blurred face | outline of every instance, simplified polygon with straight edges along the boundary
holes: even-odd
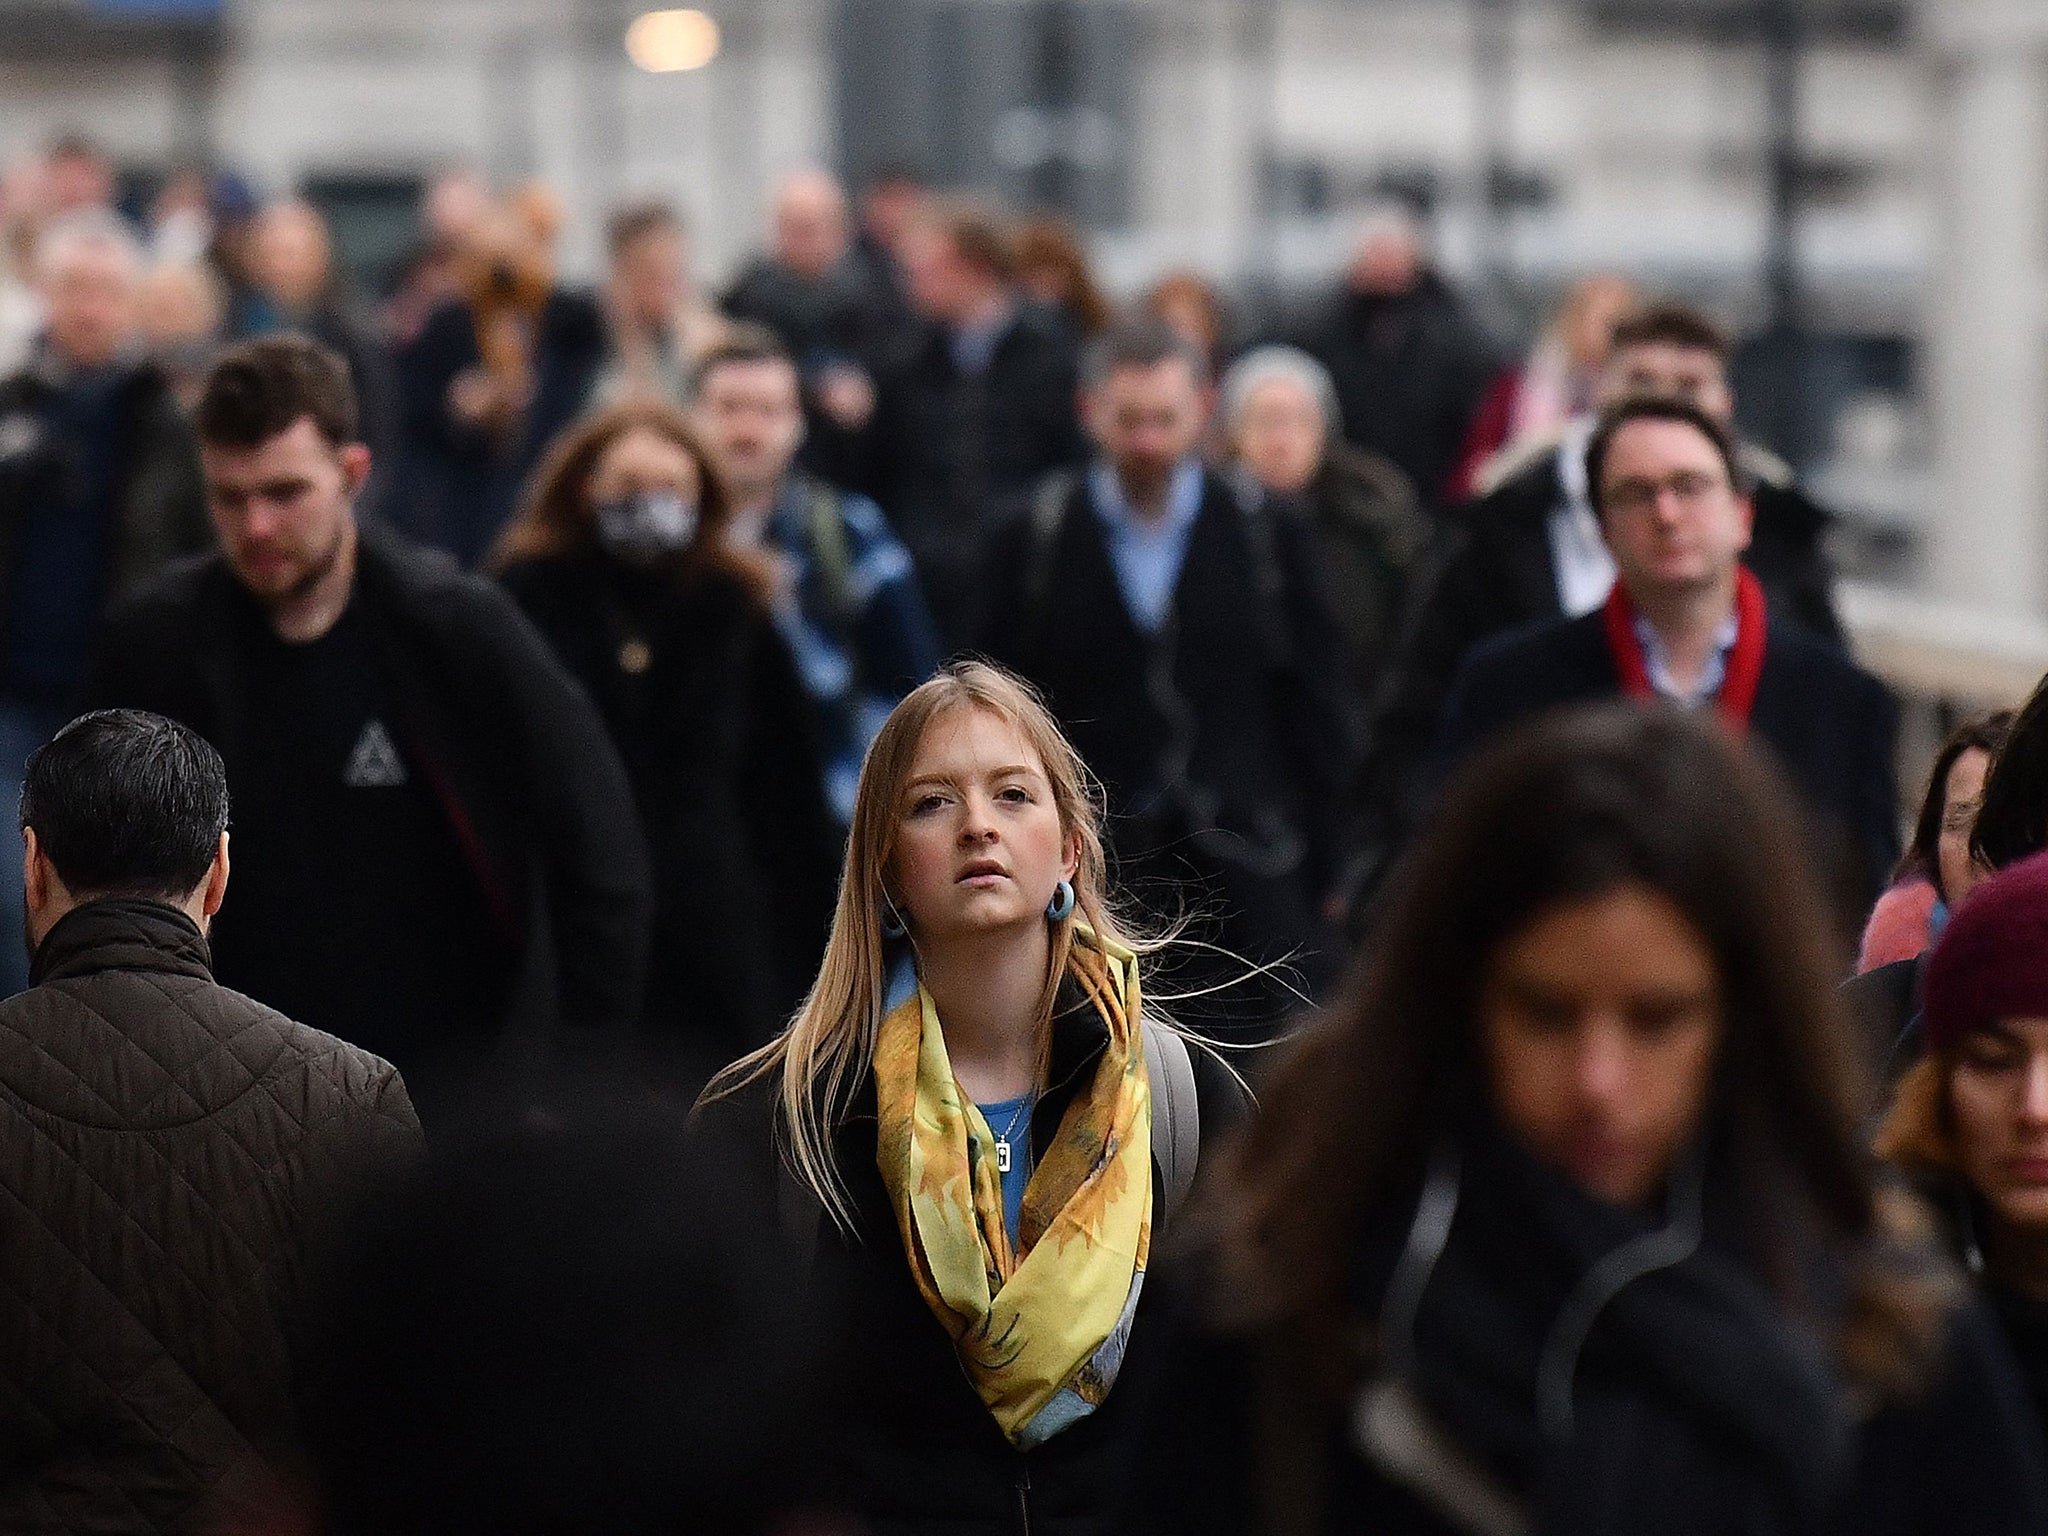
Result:
[[[843,197],[836,185],[821,177],[803,177],[787,186],[778,197],[774,214],[774,248],[777,261],[794,272],[814,280],[825,277],[845,254],[849,241],[847,212]]]
[[[152,349],[165,350],[212,339],[220,323],[219,302],[204,272],[198,268],[164,267],[149,274],[139,289],[138,316],[140,334]]]
[[[662,433],[639,427],[618,436],[604,451],[591,472],[587,494],[591,506],[623,501],[645,492],[672,492],[693,505],[700,498],[702,477],[695,459],[685,446]]]
[[[940,714],[927,726],[900,797],[889,885],[896,906],[920,941],[940,940],[1046,923],[1045,911],[1060,879],[1072,878],[1078,862],[1078,843],[1062,827],[1051,784],[1040,759],[1019,730],[995,713],[963,706]]]
[[[686,249],[681,233],[672,229],[656,229],[629,243],[614,259],[612,274],[612,297],[627,323],[646,328],[665,327],[673,322],[686,297]]]
[[[1948,1082],[1959,1164],[1966,1179],[1988,1205],[1995,1220],[2016,1232],[2037,1238],[2048,1234],[2048,1019],[2010,1019],[1966,1036]]]
[[[805,430],[795,367],[783,359],[722,363],[706,377],[695,408],[698,424],[721,476],[740,495],[758,494],[780,482],[793,460]]]
[[[1970,856],[1969,844],[1989,765],[1989,754],[1972,747],[1961,753],[1949,769],[1944,786],[1943,816],[1936,849],[1940,887],[1946,901],[1952,906],[1961,902],[1984,873]]]
[[[942,229],[916,224],[903,237],[901,252],[906,290],[913,306],[923,317],[949,324],[965,318],[975,298],[971,272],[961,260],[950,238]]]
[[[44,170],[44,193],[47,212],[58,214],[111,205],[114,193],[114,177],[110,164],[98,155],[90,153],[67,153],[49,158]]]
[[[325,294],[331,274],[331,247],[324,221],[312,207],[296,203],[282,203],[266,209],[255,225],[250,257],[255,278],[270,296],[289,307],[300,308],[312,305]]]
[[[1086,400],[1086,416],[1096,443],[1115,469],[1127,496],[1142,506],[1153,506],[1164,496],[1174,470],[1194,453],[1208,421],[1205,393],[1185,359],[1169,358],[1155,365],[1118,367],[1111,372]]]
[[[113,361],[134,336],[140,275],[131,254],[112,243],[81,241],[58,253],[44,275],[43,290],[46,306],[48,339],[61,358],[76,367],[95,368]]]
[[[1601,526],[1627,590],[1638,599],[1708,589],[1730,581],[1742,551],[1749,547],[1752,519],[1750,504],[1736,493],[1716,445],[1688,423],[1652,419],[1630,421],[1613,436],[1602,471]]]
[[[1326,427],[1315,395],[1295,379],[1277,378],[1262,383],[1246,398],[1235,427],[1235,446],[1239,457],[1266,489],[1284,494],[1298,492],[1306,487],[1320,466],[1326,440]]]
[[[480,178],[468,171],[452,171],[440,175],[432,182],[423,199],[422,221],[432,238],[443,242],[460,243],[467,241],[492,212],[494,200],[489,189]]]
[[[1613,328],[1635,303],[1634,291],[1625,280],[1608,274],[1588,278],[1575,288],[1567,302],[1560,329],[1566,352],[1574,367],[1589,373],[1602,368],[1609,353]]]
[[[212,520],[227,562],[241,583],[264,604],[274,607],[305,594],[334,569],[348,547],[354,526],[352,500],[369,474],[370,454],[361,444],[331,447],[309,416],[250,450],[202,443],[201,452]]]
[[[1492,1100],[1501,1121],[1535,1156],[1570,1175],[1591,1194],[1616,1205],[1641,1205],[1655,1197],[1683,1150],[1703,1125],[1722,1028],[1718,973],[1704,940],[1669,899],[1645,886],[1625,885],[1593,899],[1555,905],[1503,944],[1490,961],[1481,992],[1480,1025]]]
[[[1174,285],[1155,293],[1150,306],[1154,315],[1178,336],[1207,357],[1214,358],[1218,351],[1221,337],[1216,314],[1200,294],[1190,286]]]
[[[1682,399],[1723,425],[1733,424],[1734,404],[1722,362],[1710,351],[1661,343],[1649,343],[1614,349],[1608,356],[1597,394],[1597,404],[1603,409],[1630,397],[1651,396]]]
[[[1349,270],[1350,285],[1358,292],[1370,295],[1393,296],[1408,292],[1416,286],[1421,277],[1422,253],[1419,238],[1413,230],[1402,225],[1395,224],[1373,230],[1359,242]]]
[[[1049,308],[1062,309],[1075,298],[1076,287],[1069,269],[1060,263],[1048,261],[1023,264],[1018,274],[1019,285],[1032,299]]]
[[[898,248],[905,232],[916,219],[925,201],[924,190],[913,181],[888,180],[871,187],[863,201],[863,223],[872,236],[892,253]]]

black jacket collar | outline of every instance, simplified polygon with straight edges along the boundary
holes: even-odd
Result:
[[[154,972],[212,980],[210,948],[205,937],[187,914],[163,902],[141,898],[116,897],[89,901],[66,914],[46,934],[35,955],[30,979],[32,985],[115,970]]]

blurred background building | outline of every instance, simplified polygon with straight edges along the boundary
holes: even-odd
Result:
[[[1426,214],[1440,267],[1475,298],[1507,346],[1521,345],[1571,275],[1608,267],[1703,302],[1741,333],[1745,423],[1848,516],[1844,552],[1853,570],[2003,613],[2036,614],[2048,599],[2048,367],[2042,303],[2048,217],[2048,0],[717,0],[650,18],[620,0],[0,0],[0,146],[27,148],[63,126],[84,126],[114,153],[137,205],[179,165],[231,166],[259,192],[301,191],[331,216],[343,261],[364,285],[381,284],[407,244],[425,178],[459,162],[501,181],[542,177],[564,201],[563,261],[572,275],[595,275],[604,210],[633,194],[668,196],[690,213],[701,278],[720,283],[759,242],[775,177],[810,160],[861,178],[893,166],[1077,217],[1113,287],[1126,289],[1170,263],[1208,271],[1255,316],[1337,272],[1363,206],[1396,198]]]

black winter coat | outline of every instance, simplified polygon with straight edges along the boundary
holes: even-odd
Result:
[[[521,967],[510,991],[507,1024],[544,1036],[561,1026],[582,1034],[621,1029],[638,1015],[653,903],[646,848],[624,771],[589,697],[556,662],[542,638],[496,584],[462,573],[447,559],[366,521],[359,529],[355,602],[363,605],[393,709],[392,732],[407,759],[420,764]],[[251,738],[264,724],[246,716],[243,639],[266,621],[219,555],[178,568],[110,616],[87,693],[96,706],[142,707],[179,719],[204,735],[223,754],[233,790]]]
[[[1131,881],[1166,873],[1132,864],[1168,855],[1226,905],[1220,942],[1240,956],[1270,961],[1317,938],[1315,911],[1344,865],[1342,791],[1350,770],[1351,715],[1342,636],[1321,581],[1317,532],[1294,503],[1275,500],[1249,506],[1227,480],[1209,473],[1165,626],[1149,635],[1131,618],[1085,478],[1073,484],[1057,526],[1049,529],[1036,510],[1003,531],[992,550],[985,579],[994,605],[984,644],[988,653],[1038,686],[1081,756],[1106,788],[1110,837]]]
[[[877,1166],[875,1090],[871,1076],[858,1085],[835,1134],[835,1156],[855,1213],[854,1231],[843,1234],[777,1161],[771,1084],[756,1084],[699,1112],[704,1149],[742,1177],[764,1213],[775,1212],[790,1242],[789,1263],[807,1262],[827,1350],[821,1363],[823,1417],[811,1437],[831,1506],[856,1516],[873,1536],[1121,1536],[1121,1505],[1134,1469],[1135,1444],[1164,1361],[1158,1271],[1171,1252],[1161,1175],[1154,1164],[1154,1250],[1124,1361],[1112,1391],[1097,1411],[1027,1453],[1010,1445],[962,1369],[952,1341],[919,1292],[909,1268],[893,1207]],[[1032,1117],[1035,1157],[1045,1157],[1072,1097],[1084,1088],[1108,1037],[1098,1016],[1083,1010],[1061,1013],[1055,1026],[1047,1089]],[[1199,1050],[1193,1054],[1204,1152],[1244,1121],[1244,1100]]]
[[[971,642],[983,619],[978,580],[991,533],[1004,515],[1050,471],[1079,464],[1089,452],[1076,418],[1078,363],[1074,341],[1055,316],[1021,301],[982,375],[964,375],[954,362],[947,332],[928,325],[913,348],[878,378],[876,407],[855,487],[877,499],[912,553],[944,642],[955,647]]]
[[[481,363],[473,310],[465,300],[449,300],[434,310],[416,339],[397,357],[402,463],[379,506],[411,534],[451,554],[466,567],[480,564],[504,526],[527,479],[554,438],[583,412],[610,348],[602,313],[589,294],[558,289],[549,294],[535,322],[533,346],[534,399],[512,435],[504,440],[459,422],[448,410],[447,395],[454,378]]]
[[[175,562],[209,549],[213,540],[195,439],[161,372],[152,364],[133,367],[119,386],[119,448],[112,466],[113,525],[104,546],[106,563],[101,585],[101,601],[111,603],[137,589]],[[19,531],[32,508],[77,503],[80,444],[60,439],[45,428],[45,417],[63,387],[61,373],[46,353],[0,385],[0,636],[10,621],[3,604],[13,589]]]
[[[203,1514],[226,1515],[264,1492],[265,1460],[293,1447],[292,1323],[316,1237],[350,1199],[403,1170],[422,1148],[406,1089],[391,1065],[213,983],[206,942],[186,914],[154,902],[107,899],[78,908],[56,923],[37,953],[32,990],[0,1003],[0,1526],[13,1536],[187,1532]]]
[[[1305,327],[1299,343],[1326,365],[1336,387],[1345,440],[1391,460],[1407,475],[1427,505],[1439,505],[1459,461],[1475,415],[1498,369],[1490,347],[1456,296],[1434,274],[1426,274],[1409,293],[1385,297],[1343,291]]]
[[[656,896],[655,944],[644,1012],[650,1043],[664,1042],[690,1058],[684,1068],[700,1076],[764,1042],[781,1028],[815,976],[831,920],[843,841],[824,799],[816,711],[774,622],[735,577],[718,569],[686,574],[635,568],[595,549],[515,563],[501,574],[503,582],[597,704],[622,758],[652,847]]]
[[[1491,1153],[1483,1142],[1466,1146],[1445,1239],[1409,1307],[1395,1307],[1394,1277],[1424,1274],[1401,1261],[1420,1228],[1413,1198],[1366,1221],[1358,1248],[1353,1322],[1339,1326],[1337,1349],[1359,1340],[1356,1361],[1311,1358],[1294,1330],[1244,1334],[1168,1326],[1170,1361],[1133,1494],[1128,1529],[1140,1536],[1306,1536],[1343,1532],[1452,1536],[1487,1527],[1452,1520],[1443,1498],[1485,1486],[1526,1517],[1531,1536],[1935,1536],[2022,1536],[2048,1527],[2048,1480],[2025,1392],[1987,1317],[1967,1304],[1947,1315],[1944,1353],[1921,1394],[1863,1409],[1811,1321],[1788,1315],[1739,1253],[1740,1220],[1710,1188],[1701,1237],[1677,1245],[1651,1238],[1663,1225],[1593,1199],[1524,1155]],[[1441,1439],[1366,1431],[1361,1374],[1394,1379]],[[1849,1279],[1837,1257],[1812,1249],[1789,1259],[1810,1271],[1822,1307],[1835,1308]],[[1573,1330],[1565,1321],[1590,1280],[1626,1252],[1631,1275]],[[1891,1260],[1925,1280],[1933,1256],[1899,1254]],[[1568,1411],[1559,1417],[1551,1391],[1561,1382]]]
[[[781,339],[795,361],[802,382],[807,431],[800,455],[803,464],[835,484],[858,472],[859,434],[850,432],[819,407],[815,387],[825,369],[855,367],[872,377],[901,351],[917,329],[882,275],[857,251],[849,254],[820,280],[805,279],[766,255],[747,265],[727,291],[719,307],[734,320],[764,325]]]
[[[1874,1082],[1880,1088],[1881,1106],[1901,1077],[1918,1061],[1921,1053],[1919,1018],[1923,1002],[1925,953],[1919,956],[1882,965],[1845,981],[1840,991],[1857,1029]]]
[[[1814,814],[1835,888],[1867,910],[1899,856],[1899,839],[1894,757],[1898,709],[1888,690],[1836,647],[1774,618],[1768,627],[1762,671],[1750,717],[1751,734],[1774,750]],[[1438,768],[1448,766],[1512,724],[1551,709],[1621,696],[1621,682],[1605,633],[1603,613],[1505,635],[1480,647],[1462,670],[1445,709]]]
[[[1353,707],[1360,715],[1377,693],[1407,605],[1411,584],[1425,556],[1432,525],[1405,476],[1387,459],[1335,442],[1301,498],[1316,529],[1327,578],[1325,584],[1347,648]]]
[[[1360,795],[1369,813],[1397,838],[1405,833],[1426,790],[1426,770],[1450,688],[1464,662],[1486,640],[1519,628],[1564,618],[1547,520],[1565,496],[1557,454],[1546,453],[1490,493],[1451,514],[1423,565],[1385,687],[1373,709],[1368,770]],[[1754,491],[1755,522],[1752,544],[1745,557],[1776,609],[1820,637],[1840,641],[1843,631],[1832,602],[1833,573],[1823,544],[1830,517],[1792,485],[1763,482]]]

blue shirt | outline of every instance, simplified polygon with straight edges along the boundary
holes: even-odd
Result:
[[[1013,1099],[977,1106],[993,1134],[1008,1142],[1012,1152],[1009,1170],[1000,1175],[1005,1225],[1013,1246],[1018,1242],[1022,1204],[1031,1169],[1031,1127],[1036,1094],[1028,1092]]]
[[[1713,649],[1703,668],[1696,688],[1689,692],[1678,687],[1671,674],[1668,653],[1660,637],[1647,620],[1638,615],[1634,621],[1634,628],[1643,656],[1648,679],[1654,691],[1662,697],[1689,708],[1696,707],[1717,695],[1726,678],[1728,656],[1738,638],[1739,626],[1737,616],[1731,613],[1713,636]]]
[[[1202,467],[1192,460],[1176,468],[1168,490],[1163,517],[1143,518],[1130,506],[1115,472],[1108,464],[1096,463],[1089,475],[1090,500],[1104,528],[1109,554],[1127,608],[1134,622],[1149,635],[1163,627],[1177,586],[1192,529],[1202,507],[1204,486]]]
[[[1011,304],[990,320],[951,331],[948,336],[948,348],[955,367],[961,374],[977,377],[987,372],[992,363],[994,352],[1016,318],[1016,306]]]

